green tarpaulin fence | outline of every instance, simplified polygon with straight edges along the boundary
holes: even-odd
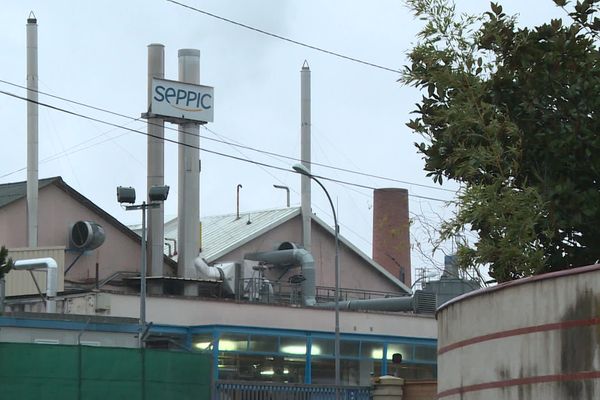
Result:
[[[184,400],[189,399],[210,400],[210,356],[206,354],[123,348],[53,345],[21,343],[0,343],[0,399],[39,400],[118,400],[166,400],[171,399]]]

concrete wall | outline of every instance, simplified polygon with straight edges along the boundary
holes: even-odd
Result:
[[[215,324],[272,328],[326,331],[332,331],[334,324],[334,310],[326,310],[273,305],[237,303],[233,301],[192,300],[179,298],[159,297],[147,297],[147,319],[157,324],[180,325],[210,325]],[[340,331],[347,333],[370,334],[414,337],[435,339],[437,334],[436,321],[432,316],[417,316],[409,314],[341,311],[340,316]],[[110,294],[110,316],[136,318],[139,314],[139,297],[131,295]]]
[[[470,293],[447,303],[438,310],[438,398],[446,400],[472,400],[495,399],[499,400],[600,399],[600,264],[520,280]]]

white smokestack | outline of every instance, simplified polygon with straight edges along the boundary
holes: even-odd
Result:
[[[199,148],[200,144],[199,135],[199,124],[194,122],[179,124],[179,141],[185,145],[179,145],[178,176],[179,195],[178,200],[178,240],[179,244],[178,263],[178,276],[188,278],[198,278],[198,273],[193,262],[199,253],[200,234],[199,229],[199,199],[200,193],[199,172]],[[187,83],[200,84],[200,51],[195,49],[180,49],[178,53],[179,65],[179,80]],[[184,295],[197,295],[197,291],[193,285],[186,285]]]
[[[306,60],[301,68],[301,161],[308,171],[311,172],[311,96],[310,69]],[[309,253],[311,250],[311,180],[309,176],[301,175],[301,203],[302,225],[302,245]]]
[[[148,133],[147,158],[147,192],[153,186],[164,186],[164,120],[160,118],[148,118],[148,124],[147,129]],[[163,276],[164,230],[164,203],[159,201],[160,207],[148,209],[148,233],[150,257],[150,276]],[[148,107],[149,109],[152,101],[152,78],[164,78],[164,46],[161,44],[150,44],[148,47]],[[154,289],[160,293],[161,289],[154,286],[150,289]],[[151,203],[150,198],[147,203]]]
[[[28,100],[27,107],[27,235],[28,247],[37,247],[38,243],[38,131],[38,59],[37,20],[32,11],[27,20],[26,30],[27,34],[27,96]]]

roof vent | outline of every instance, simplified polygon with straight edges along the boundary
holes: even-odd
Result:
[[[75,248],[83,251],[96,249],[104,243],[105,239],[105,233],[103,228],[98,224],[92,221],[78,221],[73,226],[70,233],[71,242]]]

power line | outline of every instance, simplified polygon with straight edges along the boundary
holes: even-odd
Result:
[[[251,160],[229,154],[203,148],[180,142],[176,140],[165,138],[144,132],[121,125],[79,113],[38,101],[35,101],[16,94],[0,90],[0,94],[36,104],[40,105],[47,108],[84,119],[100,123],[139,134],[163,140],[167,142],[196,149],[208,153],[252,164],[283,171],[290,173],[296,173],[290,169],[276,166],[269,164]],[[375,190],[377,188],[369,186],[341,180],[317,175],[313,175],[317,178],[332,182],[371,190]],[[410,195],[413,197],[433,201],[446,203],[449,201],[425,196],[415,195]]]
[[[436,186],[423,184],[381,176],[325,164],[316,162],[311,162],[312,165],[371,178],[408,185],[453,193],[457,191]],[[301,159],[241,144],[186,132],[183,133],[199,137],[202,139],[228,145],[263,154],[277,157],[297,162],[304,162]],[[136,121],[140,119],[124,114],[103,108],[66,98],[49,93],[37,90],[33,90],[34,92],[53,98],[112,115]],[[24,86],[0,79],[1,83],[27,90],[31,90]],[[205,125],[203,125],[204,129],[219,137],[219,134]],[[179,132],[177,128],[166,126],[164,128],[175,132]],[[148,121],[149,124],[162,127],[164,125],[154,124]]]
[[[387,67],[348,56],[335,52],[301,42],[257,28],[223,17],[217,15],[194,7],[174,0],[166,0],[166,1],[194,11],[211,17],[228,23],[269,36],[275,38],[300,46],[304,47],[350,61],[387,71],[397,73],[403,73],[399,70]]]

